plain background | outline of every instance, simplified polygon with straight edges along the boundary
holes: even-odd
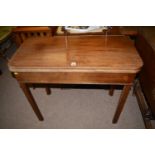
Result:
[[[155,12],[153,0],[142,1],[138,0],[93,0],[91,1],[85,0],[25,0],[0,0],[0,26],[40,26],[49,25],[47,26],[74,25],[83,25],[126,26],[154,26],[155,24],[154,16]],[[0,130],[0,147],[1,145],[0,154],[25,154],[23,155],[31,154],[60,154],[65,154],[69,155],[78,154],[78,155],[85,154],[117,154],[121,155],[128,154],[150,154],[153,152],[155,135],[154,130]]]

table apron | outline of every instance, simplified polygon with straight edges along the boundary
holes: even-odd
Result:
[[[20,82],[27,83],[44,83],[67,84],[130,84],[133,82],[135,75],[136,74],[126,73],[95,73],[71,72],[17,72],[19,73],[14,72],[13,74],[16,79]]]

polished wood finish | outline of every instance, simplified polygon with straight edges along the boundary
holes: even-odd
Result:
[[[119,117],[125,104],[127,97],[129,93],[129,91],[131,87],[131,85],[125,85],[121,94],[118,104],[115,114],[113,119],[113,123],[117,123]]]
[[[51,93],[51,91],[49,87],[44,88],[46,89],[47,96],[48,95],[52,94]]]
[[[47,27],[43,26],[45,27],[29,26],[30,27],[26,26],[28,27],[24,26],[20,26],[22,27],[17,27],[13,29],[14,39],[16,43],[17,46],[20,46],[26,39],[31,38],[43,37],[47,37],[52,36],[52,28],[50,28],[46,26]],[[49,96],[50,93],[51,95],[50,88],[46,87],[46,92]]]
[[[120,29],[120,32],[122,35],[133,36],[133,37],[138,35],[138,30],[139,32],[140,27],[136,26],[120,26],[119,31]]]
[[[20,86],[28,100],[35,113],[40,121],[43,121],[43,117],[34,99],[28,87],[25,83],[20,83]]]
[[[29,26],[25,27],[27,26],[23,26],[21,27],[17,27],[13,29],[13,32],[15,36],[15,41],[18,46],[20,46],[27,38],[34,37],[44,37],[51,36],[52,34],[51,29],[49,27],[45,26],[43,27],[31,26],[27,27]]]
[[[14,72],[25,72],[23,71],[30,72],[50,72],[57,71],[64,72],[62,71],[73,72],[81,71],[88,72],[121,73],[137,73],[140,69],[142,65],[142,62],[136,50],[132,41],[130,41],[128,37],[120,36],[71,36],[68,37],[68,46],[66,49],[65,41],[65,37],[60,36],[56,37],[37,38],[35,39],[31,38],[25,41],[23,46],[20,47],[12,58],[9,64],[10,70]],[[75,66],[72,66],[72,62],[75,63]]]
[[[33,38],[26,40],[20,47],[12,58],[9,63],[9,68],[19,82],[24,84],[27,83],[41,83],[46,84],[50,83],[55,84],[104,84],[125,85],[114,117],[113,122],[116,123],[121,113],[131,85],[137,72],[141,69],[143,63],[142,62],[136,50],[132,41],[128,37],[120,36],[92,36],[69,36],[67,46],[65,45],[65,36],[59,36],[33,39]],[[28,99],[33,96],[29,95]]]
[[[78,72],[73,70],[64,72],[58,70],[57,72],[55,69],[55,72],[33,72],[16,72],[14,73],[17,80],[27,83],[37,83],[39,80],[39,83],[46,83],[46,84],[50,83],[65,84],[69,83],[76,84],[118,84],[116,85],[123,84],[127,84],[125,83],[131,84],[135,76],[135,74],[119,73],[109,73],[91,72],[86,71]]]
[[[109,95],[112,96],[113,96],[115,87],[116,86],[112,85],[110,86]]]

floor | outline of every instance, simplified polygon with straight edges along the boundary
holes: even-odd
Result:
[[[54,129],[117,129],[143,129],[145,128],[136,98],[136,97],[132,95],[132,89],[131,91],[123,111],[117,124],[112,124],[112,120],[117,104],[121,91],[122,90],[118,89],[114,92],[114,96],[109,96],[108,89],[102,89],[105,87],[98,89],[92,86],[92,89],[84,87],[80,88],[52,88],[52,95],[46,95],[45,90],[42,88],[31,89],[32,93],[33,94],[44,117],[44,121],[39,121],[32,110],[27,100],[21,90],[17,82],[11,75],[8,69],[7,64],[3,59],[0,59],[0,68],[3,73],[0,77],[0,128],[11,129],[28,129],[26,128],[35,129],[47,129],[45,128]],[[9,58],[14,53],[16,49],[15,44],[8,52]]]

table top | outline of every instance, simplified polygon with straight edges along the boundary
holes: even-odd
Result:
[[[33,38],[27,39],[19,48],[13,56],[9,62],[9,67],[10,71],[15,72],[62,72],[94,72],[99,72],[122,73],[137,73],[143,65],[142,61],[135,48],[132,40],[125,36],[98,36],[91,35],[87,36],[68,36],[67,43],[67,48],[66,45],[66,36],[61,36]]]

